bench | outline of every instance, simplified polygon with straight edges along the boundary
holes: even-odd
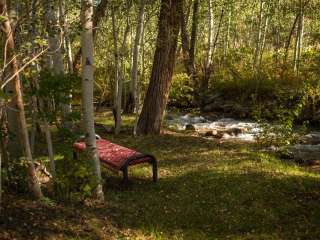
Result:
[[[129,166],[147,163],[151,164],[152,168],[153,176],[153,181],[156,182],[158,178],[157,167],[157,161],[155,157],[148,154],[144,154],[128,148],[118,145],[107,140],[103,139],[97,135],[96,143],[100,161],[102,165],[114,172],[123,171],[123,178],[124,182],[128,182],[128,170]],[[78,159],[80,153],[86,151],[86,144],[83,139],[78,141],[73,144],[73,153],[74,159]]]

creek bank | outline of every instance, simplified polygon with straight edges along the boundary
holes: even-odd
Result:
[[[217,139],[221,141],[230,141],[254,143],[263,132],[263,127],[256,122],[248,120],[238,120],[231,118],[219,118],[212,115],[204,116],[193,116],[192,114],[178,115],[170,114],[166,116],[166,123],[169,128],[176,129],[180,131],[185,131],[191,134],[196,134],[201,137]],[[309,165],[320,163],[320,132],[313,132],[301,137],[301,142],[298,144],[279,148],[271,146],[266,151],[279,153],[282,158],[302,164]],[[270,132],[270,136],[275,134]]]

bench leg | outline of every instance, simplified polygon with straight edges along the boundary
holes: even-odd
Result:
[[[78,153],[75,151],[73,151],[73,160],[78,160]]]
[[[123,170],[123,182],[126,182],[124,183],[128,182],[128,166],[126,166]]]
[[[153,181],[156,182],[157,182],[158,178],[158,172],[157,163],[156,159],[153,159],[152,164],[153,177]]]

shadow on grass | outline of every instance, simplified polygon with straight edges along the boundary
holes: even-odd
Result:
[[[134,229],[153,234],[163,234],[166,240],[178,235],[184,238],[196,239],[224,238],[245,238],[250,236],[254,239],[276,238],[287,239],[297,239],[301,237],[308,239],[317,239],[320,233],[320,208],[319,204],[320,198],[320,184],[319,179],[309,177],[275,176],[259,173],[235,174],[227,174],[210,171],[194,172],[181,176],[162,179],[157,185],[147,181],[137,180],[126,190],[122,190],[112,187],[112,180],[107,181],[106,194],[108,209],[98,209],[102,215],[111,216],[112,222],[123,229]]]
[[[107,206],[82,209],[98,219],[100,226],[104,226],[106,217],[119,232],[133,231],[157,239],[290,239],[317,239],[320,234],[320,182],[318,177],[313,177],[303,173],[294,175],[283,171],[278,173],[276,168],[269,172],[261,171],[264,163],[255,159],[256,155],[252,154],[255,150],[255,146],[231,143],[220,144],[216,141],[183,135],[166,135],[154,137],[141,137],[135,138],[125,135],[116,136],[108,135],[104,137],[116,143],[148,153],[154,154],[159,159],[160,181],[154,184],[144,170],[138,174],[139,178],[131,177],[131,184],[124,188],[119,186],[121,176],[116,177],[108,172],[104,176],[106,181],[105,188]],[[56,152],[68,159],[72,156],[71,144],[62,144],[56,148]],[[238,172],[237,167],[243,167],[244,163],[250,161],[255,164]],[[54,221],[64,218],[63,214],[56,214],[47,221]],[[73,219],[74,223],[79,225],[79,221]],[[225,169],[226,165],[230,165],[231,169]],[[170,174],[163,174],[166,170]],[[76,234],[73,232],[67,234]]]

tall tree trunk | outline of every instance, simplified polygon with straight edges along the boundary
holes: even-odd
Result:
[[[255,49],[253,63],[253,70],[256,71],[258,66],[260,53],[261,47],[262,34],[263,20],[264,7],[265,3],[264,0],[260,0],[260,5],[259,20],[257,32],[256,44]]]
[[[266,38],[268,30],[270,16],[266,16],[264,26],[263,36],[261,46],[260,52],[259,63],[258,67],[260,68],[262,63],[264,50],[265,48]]]
[[[45,13],[44,17],[47,33],[48,31],[48,42],[50,50],[52,54],[48,56],[48,66],[46,66],[56,74],[63,74],[64,72],[64,67],[62,54],[61,49],[61,44],[62,46],[61,39],[61,34],[59,25],[58,16],[57,15],[58,11],[55,6],[54,0],[43,0],[44,7]]]
[[[212,72],[212,66],[213,58],[216,48],[219,37],[223,19],[224,15],[224,9],[222,9],[221,12],[218,26],[216,32],[215,37],[212,36],[212,41],[211,51],[212,52],[208,51],[209,55],[207,56],[208,60],[207,58],[205,69],[205,73],[203,78],[201,82],[201,86],[200,91],[202,93],[206,92],[208,90],[209,82],[210,77]],[[212,27],[212,34],[214,33],[213,30],[213,24]],[[209,57],[211,58],[209,60],[208,56]],[[209,26],[211,24],[210,22]]]
[[[137,136],[137,128],[139,117],[139,115],[141,111],[141,102],[140,104],[141,91],[139,82],[138,82],[137,87],[137,96],[136,100],[135,117],[135,121],[134,125],[133,134],[135,136]],[[143,25],[141,37],[141,80],[140,82],[143,82],[145,79],[145,44],[144,39],[145,33],[145,29],[144,25]]]
[[[101,0],[94,12],[93,19],[93,37],[95,40],[96,30],[102,18],[105,17],[107,6],[109,2],[108,0]],[[75,57],[74,55],[73,68],[74,70],[72,71],[77,73],[80,71],[81,63],[81,58],[82,54],[81,52],[81,48],[79,48],[76,52]]]
[[[288,56],[289,50],[291,44],[291,40],[295,30],[297,24],[299,19],[300,14],[297,14],[294,21],[286,42],[285,48],[284,63],[287,63]]]
[[[189,42],[187,27],[187,23],[184,12],[184,5],[183,1],[178,1],[177,5],[178,9],[182,16],[180,20],[181,31],[182,47],[184,62],[185,67],[188,75],[191,77],[193,85],[194,91],[194,102],[197,103],[198,101],[198,97],[199,87],[198,78],[195,66],[195,60],[196,46],[198,30],[199,18],[199,0],[194,0],[193,4],[192,25],[190,40]]]
[[[158,25],[158,34],[152,71],[149,85],[141,114],[138,121],[137,130],[137,135],[156,134],[160,134],[165,109],[168,98],[168,95],[172,78],[176,55],[177,43],[179,32],[179,27],[182,14],[178,6],[182,0],[162,0]]]
[[[206,92],[208,90],[208,86],[210,74],[210,70],[212,62],[213,49],[214,45],[214,22],[213,7],[212,0],[208,0],[208,40],[207,53],[205,63],[204,76],[201,82],[201,86],[200,88],[202,93]]]
[[[48,70],[52,70],[54,74],[59,75],[64,75],[64,67],[62,51],[61,51],[63,43],[62,42],[63,39],[60,27],[58,16],[58,10],[56,7],[55,0],[43,0],[44,7],[45,13],[45,17],[44,15],[45,21],[46,29],[48,33],[48,40],[49,48],[52,53],[48,55],[47,66]],[[70,105],[63,103],[59,106],[62,110],[64,123],[71,111]],[[64,94],[70,95],[67,93],[61,93]],[[62,97],[68,97],[67,95]]]
[[[7,50],[10,54],[8,56],[12,57],[11,67],[12,73],[15,76],[13,80],[14,85],[15,89],[15,94],[16,102],[18,110],[18,120],[20,124],[21,139],[23,143],[24,151],[25,156],[28,163],[28,167],[29,185],[30,189],[35,197],[39,200],[43,196],[41,191],[40,184],[37,177],[34,165],[30,146],[28,133],[26,120],[25,115],[24,105],[22,93],[22,89],[19,75],[18,73],[19,69],[15,53],[15,48],[13,35],[10,23],[6,11],[6,0],[0,0],[0,11],[2,14],[2,16],[6,18],[2,23],[2,29],[6,35],[7,43]]]
[[[112,23],[114,46],[115,66],[116,74],[116,80],[114,96],[114,106],[113,111],[115,122],[115,134],[119,134],[120,132],[122,121],[121,117],[122,107],[123,87],[125,75],[124,56],[126,48],[127,38],[130,31],[129,18],[127,16],[126,26],[124,30],[122,43],[119,49],[118,42],[119,36],[115,12],[112,8]],[[131,5],[129,4],[127,8],[128,12],[131,6]],[[129,17],[129,12],[128,15]]]
[[[67,65],[69,75],[74,73],[73,68],[73,64],[72,53],[70,37],[69,30],[69,25],[66,14],[65,7],[65,0],[59,0],[59,7],[60,25],[63,32],[63,41],[64,51],[67,57]],[[72,111],[72,102],[71,104],[72,96],[72,91],[70,90],[71,91],[65,94],[67,94],[66,98],[68,99],[68,103],[64,104],[63,105],[63,110],[64,116],[68,119],[64,119],[64,127],[66,128],[70,128],[72,124],[68,117]]]
[[[300,0],[300,10],[299,17],[297,34],[295,50],[294,61],[294,71],[297,75],[298,76],[299,74],[300,64],[302,48],[303,43],[304,25],[304,7],[302,1],[303,0]]]
[[[198,30],[199,18],[199,0],[194,0],[193,9],[192,22],[192,26],[190,42],[190,65],[193,66],[193,74],[195,74],[195,65],[194,67],[195,62],[195,58],[196,46]]]
[[[185,14],[184,13],[184,6],[183,1],[181,1],[181,5],[179,5],[180,10],[179,10],[182,14],[182,16],[180,20],[181,28],[181,35],[182,49],[184,64],[188,75],[191,76],[192,72],[192,66],[190,66],[190,44],[188,32],[187,27],[187,18]]]
[[[73,74],[73,59],[71,45],[69,30],[69,23],[66,15],[65,6],[65,0],[59,0],[59,4],[60,20],[60,24],[63,30],[63,35],[65,48],[66,56],[67,54],[68,72],[71,74]]]
[[[226,25],[226,30],[224,40],[224,54],[223,59],[225,63],[227,59],[227,57],[229,47],[230,31],[231,26],[232,10],[230,5],[228,11],[228,16]]]
[[[23,150],[22,143],[20,137],[20,132],[19,121],[17,106],[15,95],[15,90],[14,83],[15,82],[11,81],[6,85],[5,90],[6,94],[8,95],[11,100],[8,104],[8,106],[6,112],[8,120],[8,128],[10,136],[8,140],[8,148],[9,158],[13,160],[16,160],[20,158],[23,154]],[[12,69],[7,68],[5,72],[5,73],[9,75],[12,70]],[[15,11],[10,11],[10,13],[15,15]],[[7,61],[10,61],[9,56],[7,56]],[[14,16],[9,15],[10,18]],[[11,6],[9,5],[7,4],[7,7]],[[12,20],[10,20],[11,24],[12,24]]]
[[[138,18],[136,29],[136,33],[134,43],[132,61],[131,78],[131,82],[129,95],[126,112],[128,113],[132,113],[136,111],[137,103],[137,86],[138,66],[139,52],[141,35],[142,33],[144,18],[145,0],[140,0],[140,2]]]
[[[122,119],[121,118],[121,109],[122,89],[122,85],[120,73],[120,56],[118,44],[118,33],[116,20],[115,11],[113,7],[112,12],[112,28],[114,45],[114,49],[115,67],[115,80],[114,99],[113,104],[114,104],[113,108],[113,112],[115,121],[115,134],[119,134],[121,126]]]
[[[84,124],[86,140],[87,150],[91,159],[93,163],[95,176],[98,182],[96,189],[96,195],[98,199],[103,202],[104,200],[104,195],[102,185],[102,179],[101,174],[100,163],[97,149],[96,145],[96,141],[94,123],[94,115],[93,96],[94,74],[94,70],[93,66],[94,62],[94,55],[93,32],[93,23],[92,19],[93,13],[93,0],[82,0],[81,18],[82,28],[81,40],[82,54],[82,103]]]

